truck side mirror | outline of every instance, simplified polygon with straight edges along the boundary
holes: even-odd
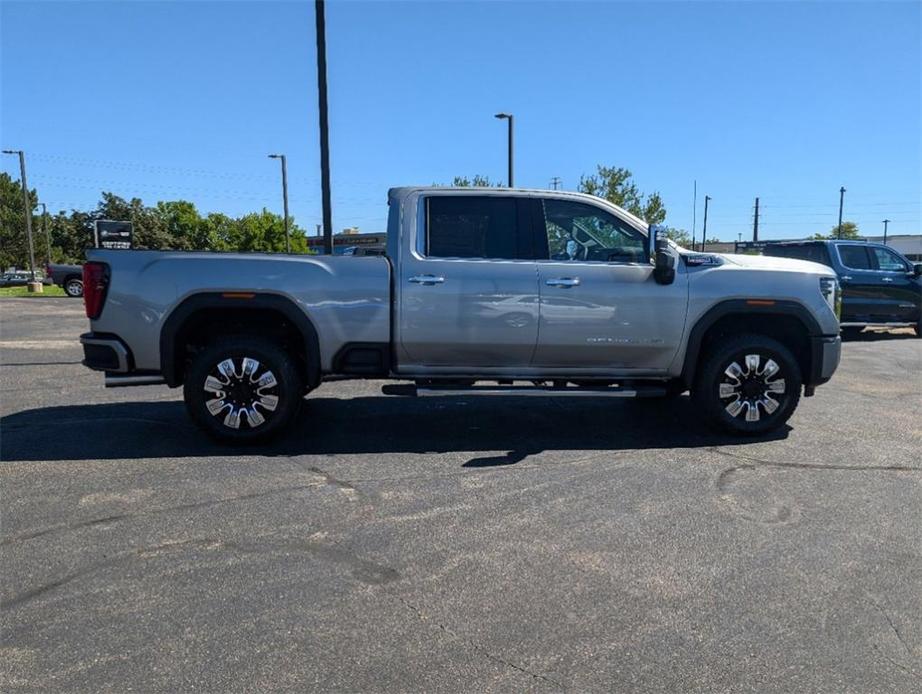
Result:
[[[654,278],[657,283],[664,285],[672,284],[675,279],[676,258],[669,246],[664,227],[657,225],[650,225],[649,237],[653,250]]]
[[[911,274],[916,278],[922,276],[922,263],[915,263],[912,270]]]

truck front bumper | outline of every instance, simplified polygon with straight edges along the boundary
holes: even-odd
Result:
[[[814,387],[828,382],[839,364],[841,355],[841,339],[839,335],[833,336],[816,336],[811,338],[811,373],[805,383],[805,395],[811,395]]]

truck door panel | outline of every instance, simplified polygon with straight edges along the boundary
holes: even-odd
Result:
[[[920,301],[920,286],[910,273],[911,267],[900,257],[889,249],[872,245],[869,249],[885,304],[885,309],[891,322],[908,322],[917,320]]]
[[[399,342],[409,365],[464,367],[525,367],[530,363],[537,341],[539,301],[536,266],[532,257],[529,207],[513,197],[432,195],[421,200],[420,213],[425,216],[419,228],[420,244],[402,259],[399,294]]]
[[[687,308],[687,274],[679,267],[675,283],[668,285],[657,284],[653,277],[653,268],[646,256],[643,234],[604,210],[582,203],[547,198],[543,203],[549,258],[538,262],[539,288],[541,296],[538,343],[533,362],[535,366],[573,368],[598,367],[602,370],[639,369],[653,371],[667,369],[680,346]]]

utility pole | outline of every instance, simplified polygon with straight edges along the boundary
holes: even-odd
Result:
[[[329,137],[327,84],[325,25],[324,0],[315,0],[316,37],[318,84],[318,97],[321,165],[322,203],[323,210],[324,252],[330,256],[333,252],[331,198],[330,187]]]
[[[554,190],[557,190],[559,185],[561,182],[561,178],[556,176],[551,179],[551,183],[553,187]]]
[[[887,219],[886,219],[881,222],[884,224],[884,227],[883,244],[886,245],[887,241],[887,235],[888,225],[891,220]]]
[[[32,232],[32,207],[28,190],[26,175],[24,151],[20,150],[3,150],[3,154],[18,154],[21,173],[21,187],[22,187],[25,222],[28,242],[31,278],[31,282],[30,291],[36,291],[34,247]]]
[[[692,249],[693,251],[695,246],[696,230],[696,222],[697,188],[696,178],[693,183],[693,225],[691,243]]]
[[[846,190],[843,185],[840,189],[840,196],[839,211],[838,220],[837,235],[837,239],[841,239],[842,227],[842,222],[844,199],[844,194]]]
[[[507,149],[508,167],[508,181],[507,186],[510,188],[514,187],[513,172],[513,141],[514,119],[513,114],[503,113],[497,113],[494,117],[501,120],[504,119],[508,120],[508,145]]]
[[[711,198],[705,194],[704,203],[704,210],[703,229],[701,247],[701,251],[704,252],[705,250],[707,222],[708,208],[708,204]]]
[[[47,261],[50,266],[52,260],[51,243],[50,234],[47,227],[47,210],[46,205],[43,201],[38,203],[42,208],[42,230],[46,240],[47,252]]]
[[[284,225],[286,244],[286,251],[289,255],[291,252],[289,225],[288,198],[287,177],[287,159],[285,154],[271,154],[267,157],[281,160],[282,181],[283,195]]]
[[[755,200],[754,217],[753,232],[753,242],[757,242],[758,240],[759,209],[759,197],[756,197]]]

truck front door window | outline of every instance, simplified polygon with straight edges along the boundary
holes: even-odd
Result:
[[[642,234],[611,214],[590,205],[559,199],[545,199],[544,204],[545,220],[550,260],[564,261],[588,261],[634,263],[645,261],[644,238]]]
[[[878,269],[882,271],[901,272],[907,271],[906,264],[893,252],[883,248],[872,247],[871,250],[875,257],[877,262]]]

